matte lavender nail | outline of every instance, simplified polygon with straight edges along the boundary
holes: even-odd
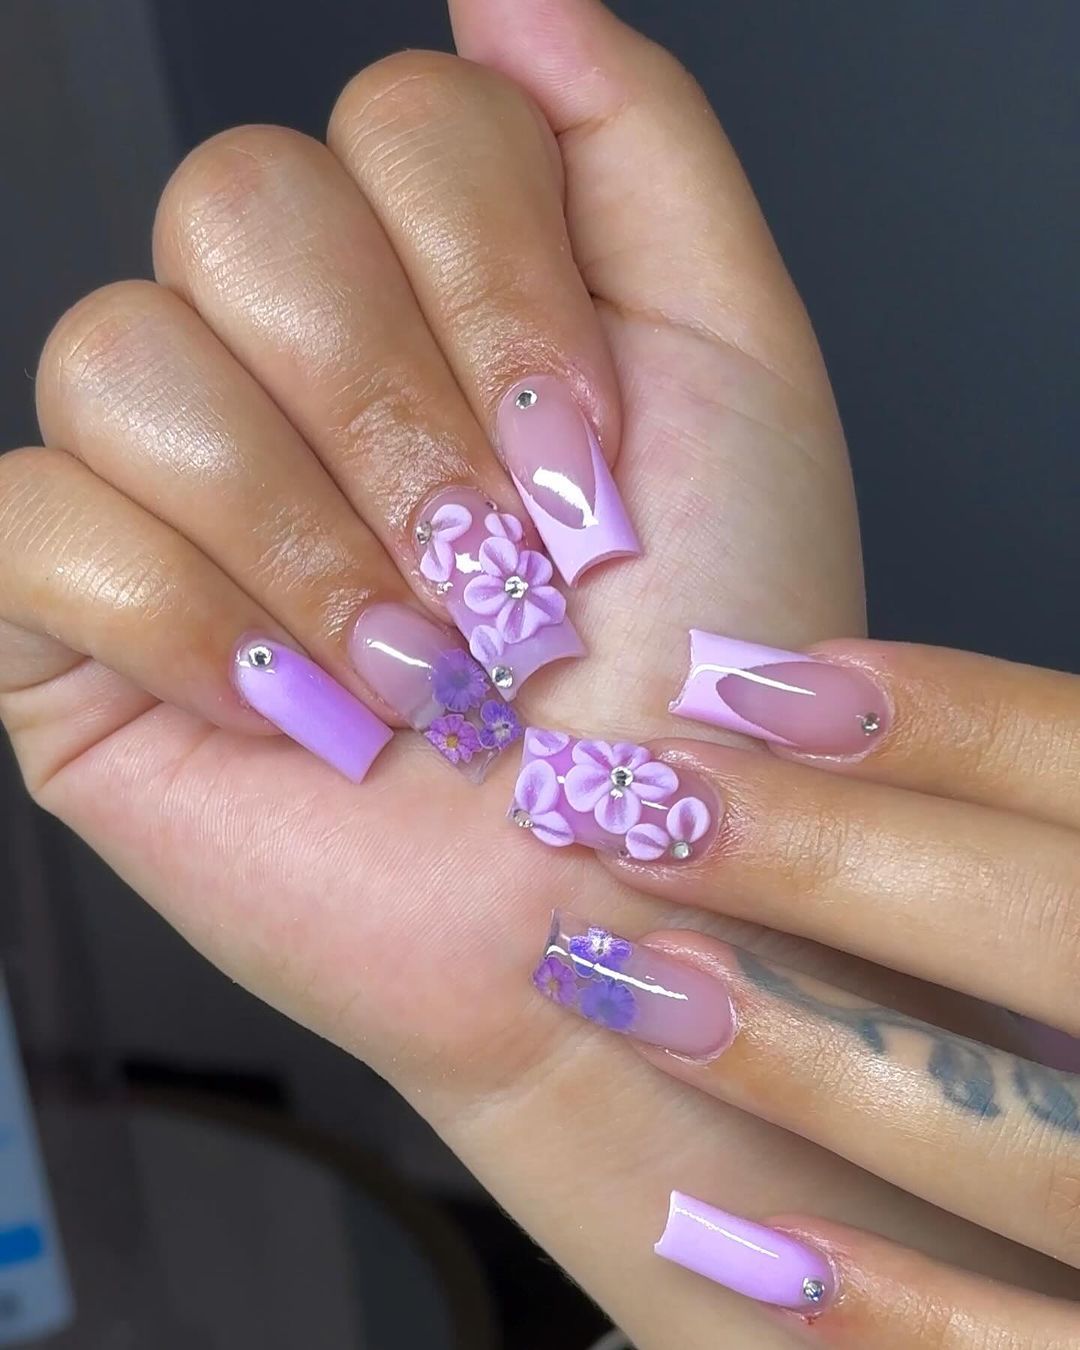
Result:
[[[355,782],[361,782],[373,761],[392,737],[392,730],[324,670],[302,654],[275,641],[256,637],[247,639],[236,652],[233,673],[237,689],[247,703],[281,731]]]
[[[631,942],[600,926],[591,925],[565,912],[555,911],[546,947],[532,977],[534,986],[548,999],[603,1027],[688,1057],[704,1059],[715,1057],[730,1045],[735,1031],[735,1017],[728,989],[722,981],[661,951]]]
[[[514,711],[493,686],[485,672],[466,649],[461,638],[409,606],[392,603],[373,604],[361,614],[350,637],[349,650],[353,666],[369,688],[402,718],[419,731],[446,761],[458,767],[471,781],[479,782],[494,759],[521,736],[521,728]]]
[[[511,821],[551,847],[578,843],[641,861],[680,863],[704,853],[716,835],[723,808],[716,794],[700,775],[656,759],[646,745],[574,738],[565,733],[529,727],[524,736],[522,766],[508,814]]]
[[[506,699],[512,699],[529,676],[552,661],[584,655],[584,646],[566,615],[566,598],[552,583],[552,564],[544,554],[523,545],[523,527],[517,516],[500,512],[475,489],[459,487],[441,491],[423,507],[415,532],[422,574],[434,584],[449,613],[468,641],[470,651]]]
[[[557,568],[568,584],[573,585],[587,568],[612,558],[638,556],[642,549],[592,429],[565,384],[550,375],[531,376],[513,386],[504,397],[497,413],[497,432],[501,453],[527,509]]]
[[[811,1313],[822,1309],[835,1294],[835,1277],[824,1255],[787,1234],[715,1208],[678,1191],[672,1191],[666,1228],[654,1248],[657,1254],[738,1293],[775,1306]]]
[[[888,703],[883,693],[866,674],[857,668],[691,629],[689,671],[685,684],[669,708],[676,715],[709,723],[810,754],[847,756],[865,753],[886,733],[890,719]]]

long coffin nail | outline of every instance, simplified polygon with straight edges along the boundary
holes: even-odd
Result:
[[[302,654],[275,641],[256,637],[245,640],[236,653],[233,675],[239,692],[247,703],[282,732],[355,782],[361,782],[375,758],[392,737],[392,730],[324,670]]]
[[[683,862],[704,853],[716,835],[722,811],[718,796],[699,775],[655,759],[647,747],[630,743],[574,738],[564,733],[528,727],[524,735],[523,758],[508,819],[547,845],[560,846],[577,843],[641,861]]]
[[[592,1022],[681,1055],[702,1059],[713,1058],[729,1046],[735,1032],[735,1018],[728,990],[720,980],[665,953],[630,942],[601,927],[584,923],[573,915],[556,911],[546,946],[532,977],[534,986],[551,1001]]]
[[[654,1248],[657,1254],[738,1293],[772,1305],[812,1314],[827,1305],[835,1293],[835,1277],[824,1255],[784,1233],[715,1208],[678,1191],[672,1191],[666,1228]]]
[[[749,643],[697,630],[690,630],[690,669],[684,686],[669,708],[676,715],[709,723],[810,754],[847,756],[864,753],[875,745],[888,730],[889,706],[883,692],[860,670],[795,653]]]
[[[568,584],[573,585],[586,569],[608,559],[640,555],[641,546],[595,436],[567,387],[555,377],[539,375],[520,381],[505,394],[497,414],[497,432],[501,452],[526,507],[555,564]]]
[[[573,625],[566,619],[566,597],[551,584],[552,566],[546,555],[522,545],[523,527],[517,516],[499,512],[476,489],[450,488],[434,496],[421,512],[415,532],[422,574],[432,583],[469,644],[468,648],[506,699],[512,699],[530,674],[552,661],[584,655],[584,648]]]
[[[522,736],[519,720],[457,636],[409,606],[380,602],[363,611],[348,642],[353,667],[376,695],[425,737],[441,756],[475,782],[481,781],[490,763],[507,747]]]

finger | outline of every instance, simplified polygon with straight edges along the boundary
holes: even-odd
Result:
[[[329,143],[366,195],[398,253],[423,313],[477,419],[495,443],[556,565],[570,585],[597,562],[641,551],[600,447],[613,459],[619,443],[619,401],[615,377],[600,321],[571,250],[563,214],[561,160],[547,124],[517,87],[493,72],[441,53],[404,53],[379,63],[355,77],[339,99],[330,123]]]
[[[777,1320],[806,1343],[844,1350],[988,1350],[1066,1350],[1080,1339],[1080,1309],[1072,1302],[1047,1298],[961,1271],[868,1233],[803,1216],[783,1216],[764,1224],[746,1220],[679,1192],[673,1192],[667,1221],[656,1254],[707,1279],[779,1309]],[[682,1281],[675,1275],[672,1282],[676,1290]]]
[[[831,641],[804,653],[786,652],[697,631],[690,634],[690,659],[685,683],[671,707],[675,713],[767,740],[786,752],[813,754],[818,767],[928,793],[958,798],[1078,828],[1080,822],[1080,678],[949,649],[893,643]]]
[[[504,712],[496,691],[457,639],[409,603],[410,594],[395,566],[282,414],[187,305],[162,287],[137,282],[98,292],[64,317],[47,344],[38,381],[43,430],[52,443],[65,445],[143,507],[169,523],[235,581],[312,660],[256,640],[273,634],[253,629],[233,672],[245,698],[288,733],[358,780],[389,738],[386,718],[420,729],[440,756],[477,779],[517,731],[516,721]],[[346,744],[338,737],[344,717],[354,733]],[[244,630],[227,630],[225,640],[239,644]]]
[[[383,587],[392,586],[384,568],[393,564],[434,607],[445,608],[469,640],[478,628],[499,638],[474,649],[490,673],[503,669],[502,691],[512,698],[531,674],[553,661],[583,653],[560,591],[548,584],[550,565],[523,537],[518,521],[498,521],[516,509],[516,499],[425,323],[392,248],[357,188],[328,150],[303,137],[274,128],[243,128],[209,142],[188,157],[163,197],[154,238],[158,275],[189,298],[305,436],[341,495],[384,547]],[[485,543],[509,529],[514,535],[511,558],[500,582],[531,570],[536,589],[519,597],[501,591],[498,612],[480,614],[466,602],[465,586],[481,568],[479,553]],[[495,529],[487,525],[496,501]]]
[[[1061,1260],[1080,1264],[1080,1237],[1072,1220],[1080,1167],[1080,1079],[1024,1061],[768,963],[694,933],[651,934],[640,944],[570,914],[557,913],[532,981],[549,1000],[600,1026],[629,1035],[652,1062],[676,1078],[813,1141],[914,1194]],[[986,1157],[994,1158],[994,1186],[986,1185]]]

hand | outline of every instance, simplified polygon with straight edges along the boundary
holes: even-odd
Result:
[[[820,1209],[1039,1285],[1053,1284],[1051,1267],[893,1190],[853,1166],[668,1080],[551,1014],[526,978],[554,896],[637,933],[662,917],[574,848],[550,854],[502,820],[515,772],[500,764],[479,789],[456,777],[418,736],[397,736],[359,789],[268,729],[238,697],[230,673],[245,634],[305,650],[342,687],[397,725],[405,719],[353,669],[350,635],[377,601],[447,618],[447,609],[418,571],[413,533],[433,492],[474,486],[511,512],[517,499],[491,448],[502,394],[538,370],[564,380],[610,456],[646,553],[590,575],[569,602],[589,658],[536,673],[515,705],[530,722],[637,740],[677,729],[663,709],[679,683],[690,625],[793,645],[862,627],[857,540],[843,443],[812,333],[734,159],[696,87],[672,60],[585,0],[459,0],[453,10],[461,52],[513,77],[540,109],[497,73],[444,56],[409,53],[362,72],[340,99],[326,148],[277,128],[239,129],[195,151],[166,191],[154,236],[158,284],[128,283],[93,295],[62,319],[43,356],[38,393],[46,446],[0,459],[2,712],[34,797],[70,824],[215,963],[291,1015],[365,1057],[419,1107],[504,1203],[647,1346],[713,1344],[721,1321],[735,1344],[786,1345],[788,1332],[762,1328],[758,1312],[664,1266],[650,1252],[673,1184],[761,1213],[784,1205]],[[813,948],[786,947],[792,965],[891,1000],[888,976]],[[341,742],[320,749],[356,772]],[[925,1011],[925,992],[907,987],[907,1005]],[[745,945],[762,952],[771,941],[747,929]]]

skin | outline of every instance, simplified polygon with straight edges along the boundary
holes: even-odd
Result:
[[[435,604],[416,576],[409,532],[423,495],[446,482],[476,483],[509,509],[515,497],[489,443],[500,392],[537,369],[567,378],[594,422],[646,547],[644,559],[593,574],[571,601],[591,656],[531,680],[519,709],[534,723],[637,740],[686,732],[663,711],[678,684],[690,625],[792,648],[863,626],[857,531],[843,440],[814,337],[734,157],[697,88],[674,61],[587,0],[459,0],[451,6],[461,56],[409,52],[361,72],[340,97],[325,147],[278,128],[239,128],[194,151],[165,191],[154,235],[156,282],[123,283],[87,298],[61,319],[43,354],[37,392],[45,445],[0,458],[0,709],[34,798],[73,827],[206,956],[284,1012],[366,1059],[431,1121],[498,1198],[644,1347],[738,1345],[789,1346],[805,1331],[658,1261],[651,1253],[673,1184],[747,1213],[822,1213],[1041,1293],[1064,1293],[1073,1274],[979,1225],[1032,1238],[956,1201],[974,1222],[934,1207],[953,1158],[929,1148],[912,1174],[896,1175],[891,1144],[862,1156],[851,1032],[749,978],[731,943],[830,999],[864,1000],[1008,1047],[1012,1031],[979,1004],[860,959],[888,960],[853,923],[805,935],[846,951],[754,928],[736,906],[706,918],[686,954],[736,979],[756,1030],[710,1068],[657,1072],[628,1045],[558,1015],[528,985],[553,895],[622,933],[685,925],[684,893],[607,869],[580,850],[549,852],[501,823],[514,773],[505,763],[477,790],[442,768],[414,737],[400,736],[359,790],[268,730],[238,701],[227,676],[235,642],[247,631],[288,636],[363,698],[344,651],[354,617],[372,599]],[[823,1320],[867,1345],[866,1327],[911,1328],[910,1254],[843,1230],[846,1305]],[[806,1122],[821,1103],[777,1104],[808,1059],[828,1065],[837,1132],[818,1138]],[[875,1060],[899,1114],[933,1122],[924,1073],[898,1057]],[[723,735],[701,727],[684,747],[735,792],[730,755],[756,763],[766,792],[777,759],[723,747]],[[987,1314],[986,1286],[937,1268],[934,1286],[978,1326]],[[770,840],[761,836],[737,861],[765,894]],[[719,880],[700,875],[694,902],[719,909]],[[791,892],[773,902],[796,933]],[[1057,820],[1054,801],[1031,814]]]

